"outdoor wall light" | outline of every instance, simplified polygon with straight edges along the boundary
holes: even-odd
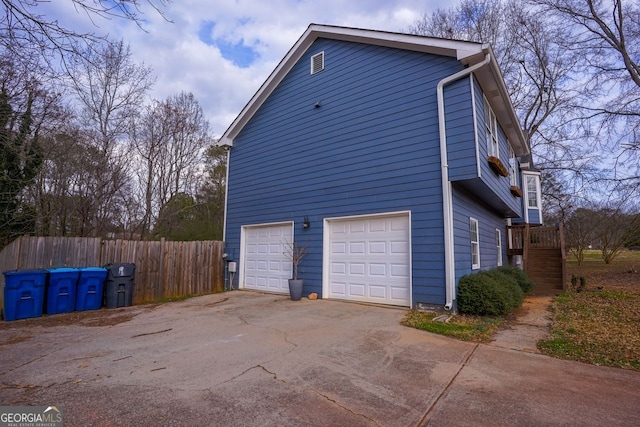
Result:
[[[320,108],[321,106],[321,105],[320,101],[317,101],[314,106],[316,108]]]
[[[308,216],[305,216],[304,218],[303,225],[303,229],[307,229],[310,228],[310,222]]]

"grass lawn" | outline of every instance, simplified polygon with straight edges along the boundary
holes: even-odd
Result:
[[[625,251],[619,255],[608,265],[604,263],[598,251],[588,251],[582,266],[578,266],[574,258],[569,254],[567,262],[570,276],[583,277],[584,289],[579,292],[571,291],[560,294],[553,302],[553,322],[550,340],[538,342],[538,346],[543,353],[564,359],[580,361],[593,364],[640,370],[640,252]]]
[[[503,320],[499,317],[486,317],[462,315],[458,314],[451,316],[445,316],[447,321],[434,321],[440,314],[434,312],[411,310],[403,320],[402,324],[406,326],[466,341],[479,342],[487,342],[491,341],[494,332],[497,331]]]
[[[599,251],[587,251],[583,266],[578,266],[573,256],[569,254],[567,259],[568,277],[576,276],[576,284],[580,285],[582,276],[583,289],[578,292],[574,290],[562,293],[555,298],[552,304],[553,320],[550,340],[538,342],[538,347],[545,355],[588,363],[636,370],[640,370],[640,251],[634,252],[626,251],[618,255],[610,265],[604,264]],[[508,317],[486,317],[459,315],[450,316],[446,322],[433,321],[439,314],[412,310],[407,315],[402,323],[407,326],[467,341],[490,342],[495,332],[507,321]]]

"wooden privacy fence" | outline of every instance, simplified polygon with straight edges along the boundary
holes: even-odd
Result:
[[[39,237],[22,236],[0,251],[0,268],[2,272],[12,270],[42,268],[77,267],[89,267],[104,266],[111,263],[136,263],[133,297],[134,304],[156,300],[163,298],[203,294],[222,291],[224,287],[224,268],[223,259],[224,241],[192,241],[188,242],[154,241],[103,240],[98,238]],[[4,288],[4,275],[0,275],[0,288]]]

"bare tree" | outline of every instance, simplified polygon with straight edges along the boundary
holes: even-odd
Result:
[[[175,207],[184,205],[183,200],[192,200],[199,188],[202,171],[203,158],[206,147],[210,144],[209,125],[198,102],[192,94],[184,92],[170,97],[164,101],[154,101],[136,118],[136,125],[132,128],[131,143],[136,156],[136,168],[140,197],[144,202],[144,210],[141,229],[144,236],[148,234],[158,220],[161,210],[163,211],[163,229],[168,230],[172,229],[170,222],[171,218],[170,212],[177,212]],[[190,202],[190,210],[194,203]],[[167,208],[171,202],[171,209]]]
[[[138,65],[133,62],[129,48],[122,42],[104,45],[98,52],[86,51],[86,57],[90,59],[74,61],[71,68],[72,73],[71,86],[81,106],[80,123],[84,133],[85,149],[90,155],[89,163],[92,167],[77,185],[76,192],[91,198],[82,205],[83,213],[95,221],[84,233],[103,235],[114,227],[114,219],[122,215],[119,209],[126,204],[126,199],[132,195],[128,170],[131,160],[126,148],[125,140],[130,131],[131,117],[136,115],[139,106],[143,104],[147,91],[152,87],[151,70],[143,65]]]
[[[440,9],[430,15],[424,15],[411,29],[413,33],[455,39],[460,39],[491,44],[504,77],[512,100],[521,122],[525,136],[536,155],[538,166],[549,171],[567,169],[582,170],[580,165],[573,164],[576,160],[584,158],[585,162],[593,160],[582,154],[575,154],[579,146],[570,142],[580,136],[577,129],[570,127],[574,120],[571,107],[582,93],[577,90],[577,84],[570,78],[576,67],[574,59],[559,42],[568,36],[568,29],[546,27],[544,16],[522,7],[520,1],[480,0],[462,0],[458,5],[446,10]]]
[[[583,208],[578,208],[571,213],[565,220],[564,225],[566,243],[570,251],[577,259],[578,265],[582,265],[584,258],[584,251],[592,247],[597,235],[595,226],[597,225],[597,216],[594,210]]]
[[[139,227],[142,239],[147,238],[158,213],[162,203],[159,199],[159,183],[165,180],[161,173],[165,170],[160,168],[169,138],[170,109],[166,103],[154,100],[135,118],[135,124],[131,126],[130,141],[132,150],[135,154],[135,172],[140,200],[144,203]]]
[[[37,54],[43,59],[50,60],[52,56],[60,58],[64,61],[68,56],[76,56],[87,48],[105,41],[107,35],[101,35],[94,32],[81,32],[62,26],[59,21],[44,15],[38,10],[51,0],[0,0],[0,44],[17,58]],[[130,20],[142,27],[145,5],[163,16],[163,9],[172,1],[168,0],[67,0],[72,3],[77,13],[84,15],[93,23],[97,18]]]
[[[597,95],[580,105],[585,112],[585,123],[591,124],[591,131],[596,138],[609,144],[606,148],[618,150],[619,155],[618,159],[623,167],[612,179],[637,181],[640,177],[638,162],[640,155],[640,4],[636,1],[610,0],[530,0],[531,4],[537,5],[548,18],[550,26],[571,28],[571,37],[564,40],[563,47],[568,52],[575,52],[581,69],[589,76],[582,81]]]

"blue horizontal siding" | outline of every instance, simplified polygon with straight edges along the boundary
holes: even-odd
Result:
[[[476,153],[475,126],[473,114],[471,76],[453,82],[445,88],[445,104],[446,124],[447,150],[449,169],[449,180],[454,181],[478,178],[478,171]]]
[[[230,156],[226,238],[228,251],[240,256],[240,230],[242,225],[287,221],[294,221],[295,240],[308,246],[309,251],[302,263],[300,275],[305,281],[304,293],[321,292],[322,276],[322,225],[325,218],[411,210],[412,225],[413,303],[444,304],[444,271],[442,205],[436,89],[439,80],[461,69],[460,63],[452,59],[421,53],[319,38],[306,52],[236,137]],[[309,72],[310,56],[325,51],[325,69],[313,76]],[[307,215],[312,227],[303,231],[302,220]]]
[[[502,244],[502,256],[503,264],[507,264],[505,229],[506,222],[502,217],[478,202],[477,198],[468,193],[461,187],[454,185],[453,194],[454,220],[454,243],[456,255],[455,261],[456,283],[462,276],[473,272],[471,258],[470,223],[471,216],[478,220],[480,253],[480,269],[484,270],[496,267],[498,261],[495,234],[496,229],[500,229]]]
[[[528,215],[529,223],[532,224],[542,224],[542,221],[539,208],[531,209],[528,208]]]
[[[521,199],[513,195],[510,190],[510,178],[497,175],[490,167],[487,160],[488,156],[488,150],[484,110],[483,93],[477,81],[473,80],[473,86],[475,91],[477,128],[480,171],[480,178],[493,193],[499,197],[501,201],[509,207],[513,212],[522,213]],[[508,141],[504,132],[498,123],[498,143],[499,159],[508,170],[509,164],[509,160]]]

